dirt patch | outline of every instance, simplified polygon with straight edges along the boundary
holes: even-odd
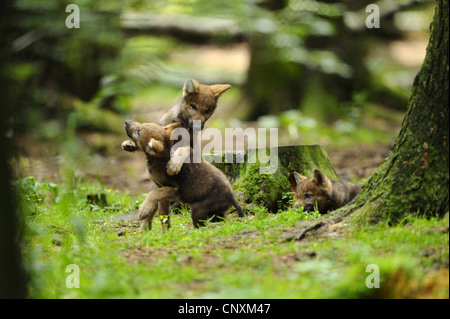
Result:
[[[347,180],[347,181],[367,179],[372,175],[375,170],[388,155],[391,150],[393,145],[358,145],[351,148],[342,149],[334,148],[330,148],[326,150],[334,167],[337,174],[341,180]]]

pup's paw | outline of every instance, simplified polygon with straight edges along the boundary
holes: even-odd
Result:
[[[140,225],[141,231],[151,230],[152,228],[152,221],[150,220],[142,220],[141,222],[140,220]]]
[[[139,208],[139,212],[138,216],[141,221],[146,219],[153,215],[156,210],[158,207],[157,202],[156,204],[149,202],[151,203],[144,201]]]
[[[133,152],[137,150],[137,148],[134,142],[129,140],[127,140],[123,142],[121,146],[123,150],[129,152]]]
[[[169,176],[173,176],[179,174],[183,165],[183,162],[175,162],[171,160],[169,160],[166,166],[167,173]]]

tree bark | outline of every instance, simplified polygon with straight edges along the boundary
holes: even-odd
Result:
[[[20,247],[21,233],[19,227],[19,218],[13,195],[11,188],[11,181],[9,161],[12,151],[12,143],[11,139],[7,137],[11,124],[10,122],[11,116],[17,106],[12,104],[12,87],[4,72],[7,68],[10,57],[11,40],[8,34],[8,27],[11,20],[11,15],[12,1],[2,1],[0,5],[0,93],[3,102],[0,108],[0,145],[2,145],[2,150],[0,153],[0,260],[0,299],[9,298],[26,298],[27,294],[26,289],[27,282],[23,268]]]
[[[416,76],[406,115],[403,121],[402,128],[391,153],[379,167],[363,187],[361,192],[352,205],[341,210],[336,214],[353,214],[357,222],[369,223],[378,222],[387,219],[394,223],[400,221],[408,215],[443,216],[449,211],[449,144],[449,67],[448,62],[449,18],[448,13],[449,9],[448,0],[439,0],[436,7],[426,56],[420,71]]]
[[[304,68],[302,65],[287,61],[283,61],[275,57],[279,54],[274,50],[268,42],[267,36],[253,35],[249,42],[251,59],[246,82],[243,87],[244,103],[249,105],[249,110],[246,116],[246,120],[255,120],[262,115],[273,114],[279,114],[280,112],[292,109],[298,109],[302,92],[300,84],[304,78]]]

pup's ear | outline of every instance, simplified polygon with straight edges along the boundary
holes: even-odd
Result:
[[[289,176],[289,180],[291,189],[295,192],[296,192],[297,186],[302,182],[308,179],[307,177],[300,174],[296,172],[295,172]]]
[[[170,139],[171,132],[175,129],[181,127],[181,124],[177,122],[173,123],[172,123],[164,127],[166,134]]]
[[[198,93],[199,88],[199,84],[196,80],[190,79],[186,81],[183,88],[183,96],[186,96],[190,94],[194,94]]]
[[[231,85],[227,84],[214,84],[216,85],[211,85],[210,87],[213,93],[215,99],[217,99],[226,91],[231,88]]]
[[[318,169],[315,169],[314,172],[313,179],[317,186],[326,191],[331,192],[332,188],[332,184],[328,177]]]
[[[157,154],[161,153],[164,149],[164,145],[159,141],[152,138],[147,145],[150,151],[150,153]]]
[[[297,184],[296,181],[294,174],[296,173],[294,173],[289,176],[290,187],[295,193],[296,191]]]

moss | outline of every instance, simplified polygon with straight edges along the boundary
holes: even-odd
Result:
[[[295,171],[300,173],[306,176],[311,177],[313,173],[314,169],[319,169],[331,179],[334,180],[339,180],[326,151],[320,145],[297,145],[295,146],[284,146],[278,148],[278,156],[281,164],[280,166],[283,173],[288,176]]]
[[[278,209],[278,201],[281,200],[282,194],[289,189],[289,181],[279,170],[273,174],[259,174],[260,166],[259,162],[254,164],[248,164],[244,174],[237,179],[233,186],[235,190],[247,204],[261,205],[267,208],[272,212],[276,212]]]

